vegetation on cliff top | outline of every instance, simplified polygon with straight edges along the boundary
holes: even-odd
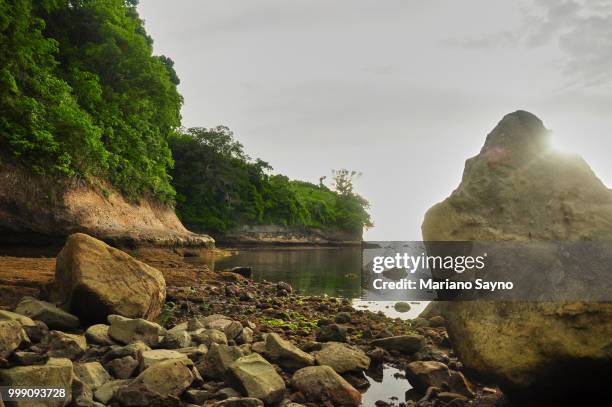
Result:
[[[170,58],[152,54],[152,43],[136,10],[137,0],[0,0],[0,151],[9,153],[38,174],[108,181],[131,200],[146,195],[170,203],[176,199],[178,214],[185,222],[212,231],[225,231],[241,223],[268,223],[314,227],[336,227],[346,230],[357,230],[370,225],[366,201],[339,184],[336,193],[324,186],[290,180],[282,175],[268,175],[272,167],[260,160],[251,161],[226,128],[180,131],[180,110],[182,99],[176,88],[179,81]],[[343,173],[344,180],[350,180],[350,173]]]
[[[337,171],[334,178],[335,192],[321,183],[317,185],[306,182],[289,180],[285,175],[269,175],[271,168],[269,164],[259,159],[253,160],[244,152],[242,145],[233,138],[233,133],[227,128],[222,126],[212,129],[192,128],[172,138],[171,143],[175,164],[172,175],[177,192],[176,201],[177,213],[183,222],[209,232],[224,232],[242,224],[270,224],[339,229],[359,232],[364,228],[372,225],[367,211],[368,202],[352,191],[352,177],[356,174],[345,171]]]

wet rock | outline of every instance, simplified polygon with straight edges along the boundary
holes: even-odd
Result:
[[[316,363],[319,365],[324,365],[329,366],[335,371],[340,374],[347,372],[367,370],[370,365],[370,358],[362,351],[358,348],[344,343],[331,342],[322,345],[322,349],[315,354]]]
[[[170,331],[166,334],[161,342],[160,346],[167,349],[174,349],[190,347],[192,340],[190,335],[184,330],[178,331]]]
[[[0,358],[8,358],[24,341],[29,343],[29,339],[27,336],[20,323],[15,320],[0,320]]]
[[[203,344],[209,347],[213,343],[228,345],[228,341],[226,335],[221,331],[214,329],[206,329],[201,332],[192,335],[192,340],[198,344]]]
[[[135,319],[126,318],[119,315],[109,315],[108,320],[110,326],[108,333],[111,338],[123,344],[129,344],[137,341],[141,341],[150,346],[157,346],[159,343],[159,337],[165,335],[165,330],[159,325],[141,318]]]
[[[425,344],[425,339],[422,335],[412,334],[413,335],[392,336],[371,341],[371,345],[379,347],[389,351],[394,350],[406,355],[411,355],[419,351]]]
[[[93,390],[94,390],[101,386],[112,379],[112,378],[109,374],[99,362],[89,362],[87,363],[75,363],[73,366],[74,372],[79,379],[86,384]]]
[[[293,387],[303,393],[308,401],[318,401],[331,400],[337,406],[361,406],[361,394],[352,386],[329,366],[312,366],[298,370],[292,377],[291,382]]]
[[[92,322],[105,322],[108,315],[115,314],[130,318],[154,319],[158,316],[165,299],[166,285],[162,273],[158,270],[133,258],[126,253],[90,236],[79,232],[70,236],[57,257],[54,289],[52,296],[56,301],[62,304],[62,308],[70,310],[84,320]]]
[[[423,393],[430,387],[436,387],[449,386],[451,376],[449,368],[443,363],[432,361],[416,361],[408,364],[406,368],[406,377],[413,387],[418,391]]]
[[[267,403],[271,404],[281,400],[286,390],[284,381],[276,371],[273,366],[257,353],[254,353],[250,355],[241,357],[231,364],[228,373],[231,379],[240,386],[248,396],[260,399]]]
[[[69,359],[61,358],[50,358],[47,363],[43,365],[23,366],[14,367],[9,369],[0,369],[0,382],[4,386],[17,387],[58,388],[62,388],[69,392],[72,387],[73,375],[73,364]],[[43,404],[46,406],[57,407],[66,405],[63,400],[58,402],[53,401]]]
[[[238,397],[233,397],[222,401],[216,402],[218,403],[213,404],[213,407],[263,407],[264,403],[259,399],[250,397],[246,398]]]
[[[313,365],[315,360],[313,356],[301,350],[290,342],[285,340],[275,333],[270,333],[266,335],[265,342],[264,354],[266,358],[286,369],[293,370],[308,366]]]
[[[368,352],[367,351],[367,355],[370,359],[371,366],[372,365],[379,365],[383,363],[384,361],[385,351],[381,348],[376,347]]]
[[[59,331],[50,331],[48,338],[48,356],[55,358],[66,358],[74,360],[83,355],[87,349],[86,338],[82,335],[70,334]]]
[[[85,336],[88,342],[89,343],[102,346],[107,346],[114,345],[116,342],[112,340],[112,339],[108,333],[110,326],[103,324],[96,324],[89,327],[85,332]]]
[[[436,395],[436,399],[444,403],[449,406],[462,406],[468,401],[468,397],[457,393],[449,392],[440,392]]]
[[[50,329],[65,330],[76,330],[80,325],[78,317],[62,310],[54,305],[48,302],[38,300],[32,297],[24,297],[19,303],[15,310],[16,313],[21,314],[35,320],[39,320],[45,323]]]
[[[330,325],[325,325],[320,328],[317,333],[316,336],[317,341],[322,342],[327,342],[331,341],[336,342],[346,342],[347,331],[346,328],[336,324],[328,324]]]
[[[410,311],[411,307],[409,303],[401,301],[402,302],[397,302],[394,304],[394,308],[397,312],[404,313]]]
[[[154,350],[150,350],[142,352],[141,357],[141,370],[144,370],[157,363],[168,360],[186,360],[189,358],[184,354],[173,350],[159,349]]]
[[[433,349],[430,345],[427,345],[414,354],[413,359],[421,361],[435,361],[447,364],[449,363],[449,357],[442,352]]]
[[[232,269],[228,270],[233,273],[238,274],[244,277],[251,278],[252,276],[252,268],[247,266],[239,266],[237,267],[233,267]]]
[[[203,364],[198,364],[199,371],[202,371],[205,376],[209,378],[213,378],[222,379],[232,363],[242,356],[244,356],[240,348],[233,346],[224,345],[222,344],[212,343],[203,361]]]
[[[134,376],[138,369],[140,362],[131,356],[124,356],[119,358],[116,358],[107,363],[106,367],[111,374],[117,379],[128,379]]]
[[[117,391],[118,390],[128,385],[132,380],[112,380],[107,382],[94,391],[94,400],[95,400],[105,405],[109,403]]]

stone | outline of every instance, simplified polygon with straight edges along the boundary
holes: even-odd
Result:
[[[111,338],[123,344],[129,344],[133,342],[140,341],[150,346],[157,346],[159,343],[159,337],[165,335],[165,329],[159,325],[141,318],[135,319],[126,318],[119,315],[109,315],[108,318],[110,325],[108,333]]]
[[[244,327],[241,332],[239,336],[235,339],[238,344],[249,344],[253,342],[254,338],[254,333],[252,329],[248,327]]]
[[[194,379],[192,371],[185,360],[171,359],[154,364],[142,372],[126,386],[118,389],[113,397],[123,405],[144,406],[159,403],[158,405],[181,405],[177,398],[190,386]]]
[[[317,331],[316,338],[317,342],[327,342],[331,341],[338,342],[346,342],[347,331],[346,328],[336,324],[329,324],[323,326]]]
[[[393,336],[372,340],[370,345],[379,347],[389,351],[396,351],[406,355],[411,355],[419,351],[426,344],[425,339],[422,335],[415,334],[409,335]]]
[[[394,309],[398,312],[403,313],[410,311],[411,307],[409,303],[401,301],[400,302],[396,302],[394,305]]]
[[[7,369],[0,369],[0,382],[3,386],[18,387],[59,388],[65,389],[68,396],[67,400],[31,402],[26,405],[37,407],[41,406],[59,407],[68,404],[72,387],[73,375],[73,364],[69,359],[61,358],[50,358],[44,365],[22,366],[14,367]]]
[[[266,335],[265,342],[264,354],[267,359],[275,363],[288,370],[296,370],[304,367],[313,365],[315,361],[314,357],[298,348],[290,342],[285,340],[275,333],[270,333]]]
[[[150,350],[142,352],[141,356],[141,360],[140,367],[141,371],[146,369],[155,364],[168,360],[188,360],[187,355],[173,350],[158,349],[156,350]]]
[[[107,362],[114,359],[129,356],[140,361],[141,355],[143,352],[151,350],[151,348],[142,342],[138,341],[122,347],[120,346],[113,346],[109,352],[105,354],[103,358],[103,362]]]
[[[228,343],[226,335],[221,331],[214,329],[206,329],[201,332],[195,331],[199,333],[192,334],[192,340],[198,344],[203,344],[209,347],[213,343],[222,344],[227,345]]]
[[[340,374],[347,372],[361,371],[369,369],[370,363],[370,358],[360,349],[344,343],[332,342],[328,342],[323,345],[321,350],[315,353],[316,364],[329,366],[335,371]]]
[[[197,365],[199,369],[204,375],[205,377],[210,378],[223,379],[230,365],[239,358],[243,356],[243,353],[239,347],[213,343],[212,343],[209,348],[208,352],[204,358],[203,363]]]
[[[212,397],[212,394],[207,390],[191,389],[187,389],[184,394],[184,398],[189,402],[197,405],[201,405]]]
[[[264,403],[259,399],[250,397],[246,398],[240,397],[232,397],[225,400],[220,401],[213,404],[213,407],[263,407]]]
[[[24,342],[30,342],[21,324],[15,320],[0,320],[0,358],[7,358]]]
[[[67,358],[73,360],[77,359],[84,354],[87,349],[86,338],[82,335],[70,334],[59,331],[50,331],[48,338],[48,356],[56,358]]]
[[[189,322],[183,322],[176,325],[170,329],[168,329],[168,333],[176,333],[184,331],[189,331]],[[190,330],[195,330],[199,328],[203,328],[203,326],[198,326],[200,327],[192,329]]]
[[[408,364],[406,368],[406,377],[412,386],[419,392],[424,393],[430,387],[442,387],[443,383],[450,386],[450,378],[451,376],[449,368],[444,364],[436,361],[416,361]]]
[[[96,389],[112,379],[112,378],[109,374],[99,362],[90,362],[86,363],[75,363],[73,366],[74,372],[79,379],[89,386],[92,390]]]
[[[303,393],[308,401],[318,401],[331,400],[335,405],[342,406],[361,406],[361,393],[352,386],[329,366],[312,366],[299,369],[293,376],[291,380],[292,387]]]
[[[208,346],[202,344],[200,345],[191,347],[175,349],[176,351],[181,353],[187,355],[188,358],[195,361],[200,359],[207,354],[208,350]]]
[[[160,346],[167,349],[174,349],[190,347],[192,340],[190,335],[184,330],[178,331],[168,331],[161,342]]]
[[[79,328],[80,323],[78,317],[63,310],[48,302],[38,300],[32,297],[24,297],[19,303],[15,310],[16,313],[21,314],[35,320],[39,320],[45,323],[50,329],[65,330],[74,330]]]
[[[446,322],[444,318],[441,316],[431,316],[433,317],[429,318],[429,325],[432,327],[441,327],[445,326]]]
[[[258,398],[269,404],[272,404],[281,400],[284,395],[286,389],[284,380],[276,371],[273,366],[257,353],[246,356],[243,356],[230,365],[228,372],[229,377],[250,397]]]
[[[158,270],[133,258],[126,253],[83,233],[77,233],[68,237],[67,241],[57,257],[55,275],[55,281],[52,297],[61,304],[63,309],[69,310],[85,321],[102,323],[106,321],[108,315],[116,314],[129,318],[141,318],[152,320],[158,316],[165,299],[166,285],[162,273]]]
[[[214,393],[213,398],[217,399],[222,400],[230,398],[237,398],[241,397],[241,395],[238,391],[233,388],[229,387],[225,387],[218,390],[218,391]]]
[[[352,318],[351,313],[347,312],[340,312],[336,315],[335,320],[335,322],[342,324],[343,323],[347,323],[351,322]]]
[[[21,351],[15,351],[12,356],[12,360],[16,361],[16,364],[24,366],[31,365],[35,365],[42,364],[46,363],[49,358],[48,354],[43,354],[35,352]]]
[[[0,321],[5,320],[11,320],[19,322],[22,326],[22,327],[31,326],[35,326],[35,322],[30,318],[24,315],[23,315],[13,312],[5,310],[0,310]]]
[[[539,118],[528,112],[518,111],[505,116],[488,136],[479,154],[467,160],[461,183],[448,198],[429,209],[422,225],[423,239],[430,241],[508,241],[523,242],[612,240],[612,191],[600,181],[586,162],[579,156],[556,151],[550,144],[550,133]],[[548,396],[547,404],[569,402],[571,396],[587,394],[594,399],[604,399],[608,397],[604,387],[591,378],[610,376],[610,338],[612,334],[612,304],[605,302],[558,301],[554,302],[516,301],[459,301],[447,303],[441,302],[439,306],[455,351],[466,367],[484,377],[494,378],[508,397],[519,404],[524,400],[534,401]],[[530,273],[526,276],[569,285],[573,281],[556,250],[543,248],[534,261],[521,261],[521,270],[537,264],[537,259],[549,258],[559,262],[559,266],[543,269],[541,273]],[[585,285],[584,298],[607,285],[596,283],[609,281],[609,273],[592,275],[593,283]],[[582,275],[584,271],[598,273],[596,269],[582,265],[576,269]],[[521,277],[512,267],[511,281]],[[605,266],[598,272],[605,273]]]
[[[111,374],[117,379],[128,379],[132,377],[137,372],[140,365],[139,361],[133,357],[128,355],[118,358],[113,359],[106,364],[106,367]]]
[[[112,340],[112,339],[108,333],[110,327],[105,324],[96,324],[87,328],[85,332],[85,336],[88,342],[89,343],[102,346],[107,346],[114,345],[116,342]]]
[[[94,391],[94,399],[99,402],[105,405],[109,403],[113,397],[116,392],[121,388],[127,386],[132,380],[112,380],[107,382]]]

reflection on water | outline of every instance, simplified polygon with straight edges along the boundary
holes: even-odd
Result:
[[[184,260],[200,264],[205,264],[212,270],[224,270],[239,266],[250,266],[253,270],[253,280],[260,281],[265,280],[273,282],[284,281],[290,283],[297,292],[304,295],[320,295],[325,294],[331,296],[352,299],[353,305],[358,309],[368,309],[375,312],[381,311],[386,315],[393,318],[411,319],[417,316],[428,303],[410,301],[411,310],[402,314],[393,308],[393,302],[385,301],[371,301],[372,294],[365,296],[364,282],[362,278],[362,249],[358,247],[342,247],[334,248],[324,247],[290,248],[283,247],[265,248],[254,247],[241,249],[234,255],[222,258],[200,257],[187,258]]]
[[[241,250],[235,255],[218,259],[208,266],[215,270],[223,270],[238,266],[249,266],[253,268],[253,279],[257,281],[284,281],[289,283],[300,293],[306,295],[317,295],[326,294],[330,296],[348,298],[361,298],[361,247],[343,247],[341,248],[248,248]],[[188,261],[199,261],[195,258]]]
[[[412,387],[405,377],[404,372],[390,366],[385,366],[384,369],[380,366],[378,370],[370,370],[366,371],[366,376],[370,384],[366,391],[362,395],[362,406],[375,406],[376,401],[381,400],[388,402],[395,402],[396,405],[406,399],[405,393]]]

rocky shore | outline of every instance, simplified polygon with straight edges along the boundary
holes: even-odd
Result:
[[[295,293],[289,284],[251,281],[247,268],[213,273],[181,262],[179,254],[158,263],[162,271],[86,235],[72,235],[57,259],[54,282],[49,287],[48,301],[25,296],[15,307],[0,312],[0,386],[49,386],[69,389],[69,400],[29,404],[20,402],[13,405],[136,406],[359,406],[369,383],[366,376],[381,379],[383,366],[390,365],[402,370],[406,377],[406,400],[380,399],[375,406],[483,406],[504,405],[504,397],[498,388],[484,385],[467,376],[448,339],[444,319],[437,315],[407,321],[387,318],[383,314],[354,309],[348,300],[325,297],[305,297]],[[184,275],[199,275],[189,284],[166,284],[167,268]],[[111,285],[101,284],[111,278],[122,283]]]

